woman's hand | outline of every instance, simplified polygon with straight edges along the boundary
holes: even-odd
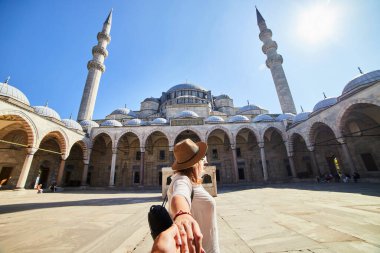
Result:
[[[192,253],[194,252],[199,253],[203,253],[205,252],[202,247],[202,242],[203,236],[201,232],[200,228],[197,222],[196,221],[190,214],[185,213],[175,217],[174,223],[178,226],[180,235],[182,242],[181,248],[181,252],[188,252]]]
[[[179,230],[177,226],[173,224],[173,225],[166,230],[160,233],[155,240],[152,249],[151,253],[173,253],[180,252],[180,248],[182,244],[180,235]]]

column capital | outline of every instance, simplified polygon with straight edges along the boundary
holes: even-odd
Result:
[[[236,148],[236,144],[230,144],[231,149],[235,150]]]
[[[260,148],[264,148],[264,142],[258,142],[259,149]]]
[[[307,148],[310,152],[314,152],[315,148],[315,145],[309,145],[311,146],[307,146]]]
[[[145,147],[140,147],[140,152],[143,153],[145,152]]]
[[[345,137],[341,137],[343,136],[339,137],[338,136],[337,141],[341,144],[346,144],[346,140]]]
[[[112,154],[117,154],[118,149],[116,148],[112,148]]]
[[[27,155],[34,155],[37,151],[38,149],[34,147],[28,147],[27,150]]]

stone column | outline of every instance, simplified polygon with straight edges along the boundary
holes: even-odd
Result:
[[[315,154],[314,150],[314,146],[310,147],[309,148],[312,164],[313,170],[315,175],[321,176],[322,174],[322,173],[318,165]]]
[[[31,164],[33,160],[34,155],[37,150],[36,148],[28,148],[27,150],[27,154],[25,159],[23,165],[20,176],[17,183],[16,188],[19,189],[24,189],[25,187],[26,181],[30,170]]]
[[[111,169],[110,174],[109,187],[114,187],[115,185],[114,179],[115,175],[116,158],[117,152],[117,148],[113,148],[112,151]]]
[[[263,172],[264,181],[267,181],[268,179],[267,165],[266,160],[265,152],[264,147],[264,142],[263,144],[262,142],[258,144],[260,149],[261,158],[262,162]]]
[[[238,183],[238,168],[237,163],[236,150],[236,146],[232,144],[231,143],[232,159],[233,171],[235,183]]]
[[[344,157],[345,159],[348,163],[351,175],[356,171],[355,168],[353,161],[348,148],[346,142],[346,140],[342,137],[341,137],[337,139],[338,141],[341,145],[343,152]],[[343,174],[343,171],[342,172]]]
[[[86,181],[87,183],[88,169],[89,165],[88,160],[85,160],[84,163],[83,174],[82,172],[81,186],[85,186],[87,185]]]
[[[297,178],[297,176],[295,168],[294,159],[294,155],[292,154],[291,153],[288,157],[290,166],[291,168],[292,177],[295,178]]]
[[[145,161],[145,147],[141,147],[141,151],[140,164],[140,185],[143,186],[144,184],[144,173],[145,167],[144,169]]]
[[[58,186],[62,186],[62,182],[63,176],[65,165],[65,159],[62,158],[60,164],[58,172],[57,180],[57,184]]]

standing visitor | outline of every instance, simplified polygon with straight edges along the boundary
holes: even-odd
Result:
[[[219,253],[218,230],[216,216],[216,203],[212,196],[203,188],[201,178],[204,167],[207,162],[206,156],[207,148],[207,144],[203,142],[194,143],[191,139],[185,139],[175,145],[174,150],[175,161],[172,166],[174,173],[171,183],[168,190],[168,195],[169,211],[174,223],[178,226],[181,235],[185,232],[190,251],[202,252],[202,245],[205,252],[210,253]],[[181,237],[182,243],[186,243]]]

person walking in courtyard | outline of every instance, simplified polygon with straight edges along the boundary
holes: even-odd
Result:
[[[174,150],[175,161],[172,166],[174,173],[171,183],[168,190],[168,195],[169,211],[174,223],[178,226],[181,236],[182,242],[188,245],[190,252],[203,252],[203,248],[206,253],[219,253],[218,229],[216,217],[216,203],[212,196],[203,188],[201,178],[204,167],[207,162],[206,156],[207,148],[207,144],[203,142],[194,143],[191,139],[185,139],[175,145]]]

